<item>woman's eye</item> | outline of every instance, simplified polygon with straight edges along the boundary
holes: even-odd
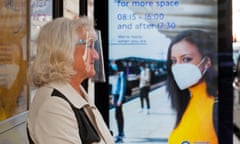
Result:
[[[173,60],[172,58],[171,63],[173,65],[177,63],[177,60]]]
[[[184,63],[188,63],[192,61],[192,58],[188,57],[184,57],[183,60]]]
[[[87,44],[87,48],[90,49],[92,48],[92,44]]]

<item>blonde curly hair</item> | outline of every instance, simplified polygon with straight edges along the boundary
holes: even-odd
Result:
[[[67,18],[61,17],[62,18],[57,18],[49,22],[42,27],[37,38],[35,42],[36,50],[37,48],[37,53],[33,61],[28,70],[28,80],[30,84],[34,86],[39,87],[43,85],[52,81],[69,81],[71,75],[76,74],[72,66],[75,47],[78,40],[78,34],[76,30],[81,29],[84,31],[94,31],[94,26],[93,22],[87,16],[83,16],[73,20]]]

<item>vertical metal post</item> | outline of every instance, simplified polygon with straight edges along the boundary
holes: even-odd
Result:
[[[108,1],[106,0],[95,0],[94,3],[94,18],[96,22],[97,20],[97,24],[95,27],[96,29],[101,30],[102,42],[103,48],[104,46],[103,52],[104,60],[105,64],[104,65],[105,69],[106,77],[108,77]],[[106,82],[104,83],[95,83],[95,91],[97,92],[95,98],[95,103],[96,105],[99,109],[104,119],[108,126],[109,126],[109,91],[108,78],[106,78]]]
[[[87,17],[88,5],[88,0],[79,0],[80,7],[79,5],[80,9],[79,10],[79,16],[83,16],[86,15]]]
[[[53,18],[54,19],[58,17],[62,17],[63,15],[63,0],[53,0],[52,3],[52,12],[53,16],[52,14]]]

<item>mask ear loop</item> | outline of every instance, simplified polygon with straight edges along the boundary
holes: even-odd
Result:
[[[208,66],[206,64],[202,73],[203,76],[206,72],[208,68]]]
[[[207,57],[204,57],[197,66],[199,67],[204,61]]]
[[[208,68],[207,64],[206,66],[205,64],[204,69],[202,73],[203,76],[206,72]],[[198,67],[208,58],[206,57],[204,57],[198,65]]]

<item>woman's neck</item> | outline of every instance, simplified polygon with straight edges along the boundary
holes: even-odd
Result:
[[[197,84],[189,88],[189,90],[191,94],[191,96],[197,95],[201,94],[199,95],[204,96],[208,95],[207,92],[207,86],[205,81],[202,81]]]
[[[70,81],[70,85],[82,96],[83,96],[83,94],[82,90],[80,86],[84,79],[81,78],[76,76],[73,76]]]

